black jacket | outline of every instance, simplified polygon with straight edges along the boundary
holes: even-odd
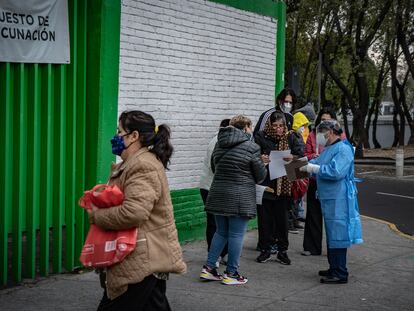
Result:
[[[242,131],[233,127],[227,127],[220,129],[218,136],[218,141],[212,155],[212,169],[215,174],[213,180],[209,193],[205,209],[208,212],[219,215],[230,216],[243,216],[251,218],[255,217],[256,213],[256,194],[255,185],[262,182],[265,178],[266,174],[266,169],[261,159],[260,149],[258,145],[249,139],[247,135]]]
[[[278,143],[280,142],[269,136],[263,131],[259,131],[255,136],[255,141],[260,147],[261,154],[269,155],[272,150],[278,150]],[[290,150],[291,150],[291,154],[300,157],[304,157],[304,143],[302,137],[298,134],[294,132],[290,132],[288,135],[288,142]],[[260,185],[267,186],[273,188],[274,184],[276,180],[270,180],[269,174],[267,174],[265,180]],[[270,195],[265,194],[266,199]],[[266,166],[267,172],[268,170],[268,166]]]

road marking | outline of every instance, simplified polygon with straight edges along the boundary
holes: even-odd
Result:
[[[376,193],[382,195],[391,196],[400,197],[410,199],[414,199],[414,197],[401,195],[388,193],[378,192]]]
[[[380,172],[381,171],[370,171],[366,172],[362,172],[356,173],[360,175],[365,174],[372,174]]]

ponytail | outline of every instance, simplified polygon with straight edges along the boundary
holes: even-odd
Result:
[[[158,125],[158,130],[153,140],[152,148],[150,148],[150,152],[154,153],[164,166],[166,169],[170,162],[170,158],[173,152],[173,147],[170,141],[171,132],[169,127],[164,124]]]
[[[120,116],[119,120],[123,129],[129,133],[135,131],[135,130],[139,132],[139,141],[143,147],[148,147],[149,151],[154,154],[163,165],[166,169],[170,162],[170,158],[173,152],[173,147],[170,141],[171,132],[169,127],[164,124],[157,126],[156,127],[154,118],[149,114],[139,111],[124,111]]]

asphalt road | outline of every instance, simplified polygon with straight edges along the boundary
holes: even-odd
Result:
[[[414,179],[405,179],[401,180],[393,178],[388,178],[377,175],[357,175],[358,177],[363,178],[363,182],[358,184],[360,213],[363,215],[381,219],[395,224],[400,231],[410,235],[414,235]]]

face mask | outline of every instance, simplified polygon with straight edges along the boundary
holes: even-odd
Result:
[[[290,102],[285,102],[282,104],[282,108],[283,112],[288,113],[290,113],[292,109],[292,103]]]
[[[129,135],[130,134],[126,134],[122,136],[116,135],[111,139],[112,151],[112,153],[119,156],[122,154],[123,150],[127,149],[129,147],[125,146],[124,140],[124,136]]]
[[[249,141],[253,141],[254,140],[253,137],[252,133],[248,133],[246,132],[245,134],[249,140]]]
[[[319,145],[326,146],[327,142],[327,138],[326,138],[325,134],[321,133],[317,133],[316,140],[316,144]]]
[[[306,127],[302,126],[297,129],[297,134],[298,132],[301,136],[302,135],[305,129],[305,128]]]

